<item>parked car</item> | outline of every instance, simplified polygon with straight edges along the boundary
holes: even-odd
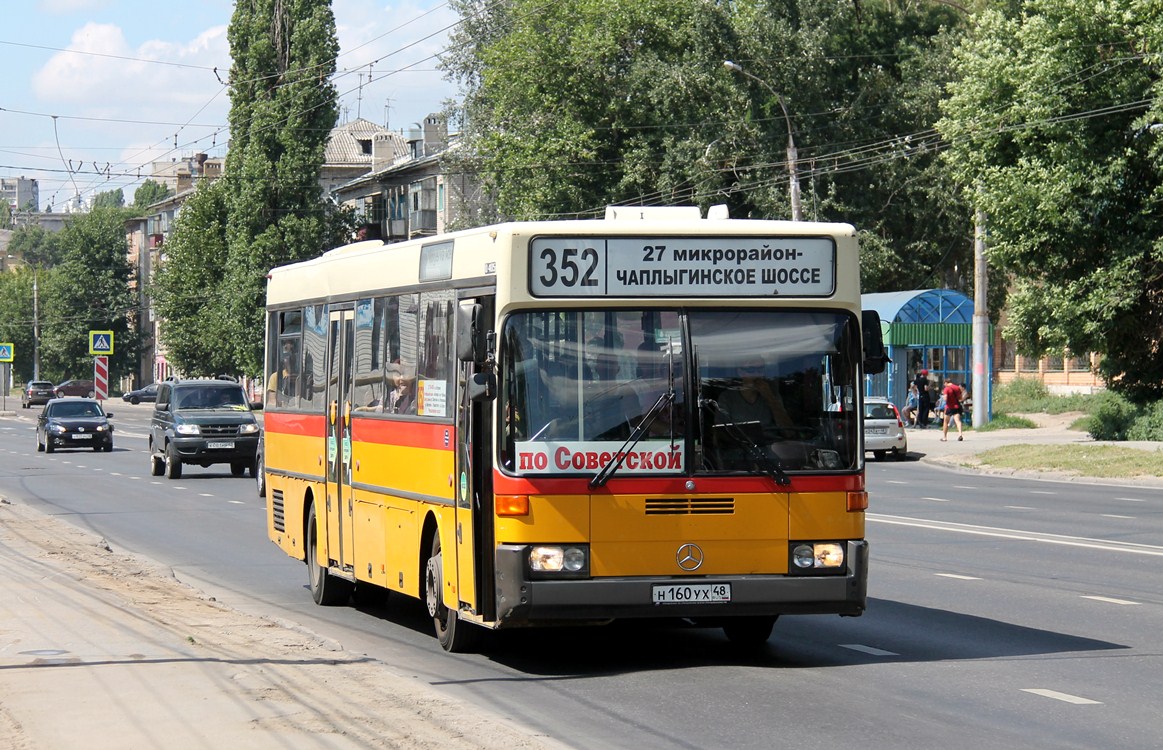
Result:
[[[135,405],[143,402],[150,403],[155,402],[158,389],[158,383],[153,383],[139,389],[128,391],[121,396],[123,400]]]
[[[114,414],[104,411],[99,401],[87,398],[72,398],[68,399],[55,399],[49,402],[38,417],[36,431],[37,451],[51,453],[60,448],[90,448],[95,451],[111,452],[113,448],[113,425],[108,421]]]
[[[35,380],[27,383],[22,392],[22,407],[26,409],[34,405],[45,405],[55,397],[54,388],[53,384],[49,381],[43,381]]]
[[[234,476],[242,476],[249,470],[253,478],[256,473],[255,461],[261,430],[243,389],[236,381],[216,380],[167,381],[159,384],[150,430],[149,449],[152,475],[180,479],[185,463],[207,467],[213,464],[228,463]]]
[[[57,385],[54,390],[56,397],[77,396],[89,398],[93,398],[95,394],[95,386],[92,380],[69,379]]]
[[[873,397],[865,397],[864,402],[864,432],[865,452],[871,451],[877,460],[882,460],[890,453],[898,460],[906,459],[908,453],[906,427],[897,407],[885,398]]]

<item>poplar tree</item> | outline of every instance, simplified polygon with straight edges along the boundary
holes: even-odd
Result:
[[[219,341],[229,348],[239,372],[261,374],[266,274],[272,267],[317,256],[334,241],[334,227],[321,193],[319,178],[327,138],[337,119],[337,94],[332,80],[339,46],[330,0],[238,0],[228,31],[233,64],[230,75],[230,146],[226,160],[226,267],[214,304],[222,306],[208,317],[224,326]]]

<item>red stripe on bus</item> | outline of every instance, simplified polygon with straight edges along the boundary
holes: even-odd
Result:
[[[263,418],[263,430],[267,433],[296,435],[323,438],[325,434],[326,423],[322,414],[285,413],[281,412],[265,412]]]
[[[452,450],[455,445],[456,437],[455,428],[451,425],[381,419],[355,419],[352,428],[352,440],[360,442],[420,448]]]
[[[352,437],[354,441],[400,446],[451,450],[455,442],[455,428],[451,425],[396,420],[355,418],[352,427]],[[322,438],[326,437],[326,423],[324,415],[280,412],[269,412],[264,415],[264,431],[270,435],[280,434]]]
[[[499,494],[513,495],[530,494],[540,495],[561,494],[718,494],[774,492],[808,492],[865,491],[865,477],[861,474],[827,475],[791,475],[791,486],[775,485],[768,477],[639,477],[611,479],[605,486],[591,491],[588,486],[589,476],[573,478],[515,477],[496,471],[494,475],[494,491]],[[697,485],[693,491],[685,487],[689,479]]]

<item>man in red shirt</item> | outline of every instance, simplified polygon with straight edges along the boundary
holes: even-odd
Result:
[[[961,388],[949,377],[942,392],[945,400],[945,408],[943,418],[943,431],[941,440],[946,442],[951,419],[955,422],[959,441],[963,440],[962,414],[963,410],[961,398]]]

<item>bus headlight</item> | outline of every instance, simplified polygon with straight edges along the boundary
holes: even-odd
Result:
[[[530,570],[533,574],[571,576],[588,575],[588,548],[583,545],[538,545],[530,548],[529,555],[529,564]]]
[[[844,544],[832,542],[818,542],[808,543],[795,543],[791,552],[791,560],[795,568],[805,572],[812,570],[832,570],[844,567]]]

